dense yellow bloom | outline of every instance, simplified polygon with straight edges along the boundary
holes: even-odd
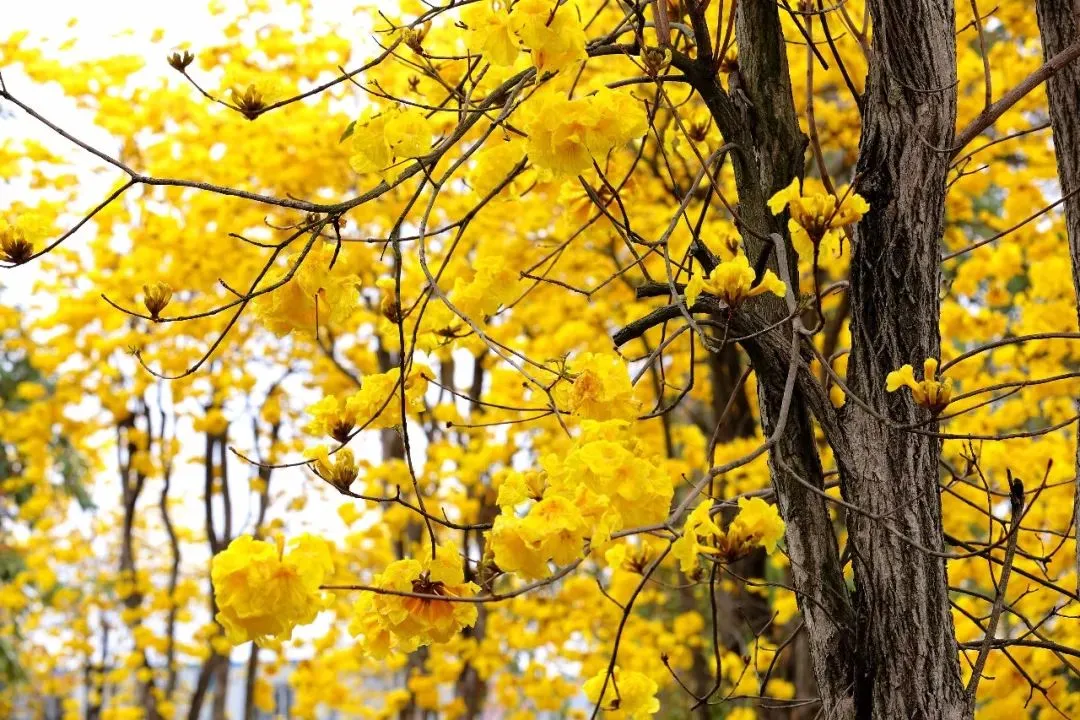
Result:
[[[582,556],[584,538],[590,527],[577,506],[567,498],[552,494],[532,506],[524,518],[518,518],[505,512],[497,517],[491,535],[491,544],[496,564],[505,572],[516,572],[532,580],[548,575],[548,559],[562,566]]]
[[[673,493],[671,481],[630,434],[628,422],[612,420],[605,422],[584,421],[581,436],[565,456],[547,455],[542,460],[543,474],[511,474],[500,488],[499,503],[503,511],[496,519],[490,537],[495,562],[501,569],[531,579],[546,577],[550,573],[549,560],[563,566],[581,557],[584,538],[590,538],[594,544],[602,543],[616,530],[658,522],[666,517]],[[514,506],[542,492],[544,497],[521,518],[514,513]]]
[[[569,411],[591,420],[632,419],[638,414],[641,405],[636,401],[625,362],[613,353],[585,353],[567,365],[572,382],[560,384],[558,397]]]
[[[767,503],[759,498],[739,498],[738,503],[740,510],[728,529],[728,535],[741,541],[761,546],[769,553],[773,553],[779,540],[784,537],[785,525],[775,505]]]
[[[354,636],[363,636],[365,648],[379,658],[392,650],[408,652],[433,643],[445,643],[466,627],[470,627],[477,621],[476,603],[441,600],[368,592],[355,605],[350,630]],[[371,582],[373,587],[396,592],[457,598],[474,596],[478,588],[474,583],[465,582],[462,561],[455,546],[449,543],[438,546],[434,558],[426,554],[422,560],[406,559],[393,562]]]
[[[614,530],[659,522],[666,518],[673,493],[672,479],[662,469],[662,459],[656,456],[632,433],[630,424],[624,421],[613,420],[604,422],[585,421],[582,425],[582,434],[567,453],[543,455],[541,462],[550,490],[544,494],[557,493],[573,500],[594,526],[590,537],[598,543]]]
[[[745,255],[740,254],[728,261],[719,263],[705,278],[699,272],[691,278],[686,287],[685,294],[687,305],[693,305],[702,292],[707,292],[724,300],[730,308],[735,308],[746,299],[768,292],[783,297],[786,292],[786,284],[782,281],[770,270],[766,270],[759,284],[754,285],[755,273]]]
[[[483,1],[467,5],[462,12],[462,19],[468,30],[468,47],[475,52],[481,53],[485,60],[495,65],[504,66],[512,65],[521,51],[519,39],[515,30],[515,24],[509,2],[497,0],[491,2]]]
[[[626,92],[604,89],[591,95],[568,100],[563,92],[545,91],[531,104],[525,125],[528,135],[528,154],[531,161],[561,180],[576,175],[591,166],[594,159],[601,159],[614,148],[627,143],[643,134],[646,128],[644,108]]]
[[[588,700],[593,703],[600,702],[600,708],[606,711],[606,716],[615,720],[631,720],[648,717],[659,711],[660,704],[657,698],[658,684],[645,674],[634,671],[623,671],[617,666],[613,669],[612,678],[607,678],[607,667],[586,681],[583,688]]]
[[[911,388],[912,395],[917,403],[928,408],[935,414],[940,413],[950,402],[952,395],[951,385],[946,381],[936,379],[938,361],[933,358],[928,358],[924,361],[923,370],[923,381],[917,381],[914,376],[913,369],[910,364],[906,364],[899,369],[889,373],[886,379],[886,390],[891,393],[903,387]]]
[[[393,172],[393,166],[401,161],[422,156],[429,151],[434,131],[431,121],[417,108],[396,106],[380,111],[371,111],[355,125],[352,136],[352,153],[348,161],[353,169],[360,173],[377,173],[389,180]]]
[[[838,188],[839,196],[827,193],[814,193],[807,195],[802,193],[800,179],[794,178],[789,186],[774,195],[769,201],[770,210],[775,214],[779,214],[785,207],[789,207],[791,215],[789,228],[795,241],[809,241],[815,248],[831,233],[856,222],[869,210],[869,205],[862,196],[846,187]]]
[[[549,0],[519,0],[515,4],[502,0],[483,0],[465,8],[461,16],[467,31],[467,39],[470,50],[481,53],[486,61],[498,66],[510,66],[514,64],[524,46],[530,50],[533,63],[540,73],[551,72],[567,69],[587,59],[586,45],[587,39],[577,8],[573,3],[558,4]]]
[[[527,524],[523,519],[505,511],[495,519],[489,538],[489,541],[495,563],[501,571],[518,574],[527,579],[537,579],[546,577],[551,573],[548,564],[549,557],[543,552],[544,530],[536,524]]]
[[[284,284],[267,293],[259,295],[252,301],[252,308],[265,327],[279,336],[287,335],[297,330],[310,335],[315,335],[316,319],[323,325],[337,326],[345,321],[356,309],[359,299],[359,278],[346,271],[344,263],[338,262],[330,268],[335,252],[332,243],[319,243],[302,260],[298,254],[289,257],[285,265],[272,272],[260,286],[261,290],[284,281]],[[284,280],[290,271],[295,271],[289,281]]]
[[[530,48],[533,62],[540,73],[560,70],[588,59],[585,47],[587,39],[574,3],[569,2],[557,5],[551,0],[519,0],[514,4],[511,16],[515,30],[526,46]]]
[[[215,597],[219,610],[215,618],[225,631],[228,639],[233,645],[253,640],[260,644],[268,641],[288,639],[295,625],[311,623],[324,605],[319,588],[327,576],[333,573],[333,563],[328,545],[323,539],[304,534],[290,541],[286,552],[284,542],[275,544],[244,535],[233,540],[227,549],[212,558],[211,573]]]

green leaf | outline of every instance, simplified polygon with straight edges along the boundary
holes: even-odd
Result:
[[[5,684],[13,684],[19,682],[25,681],[27,677],[25,672],[18,662],[16,650],[8,639],[4,638],[0,638],[0,680],[3,680]]]
[[[346,128],[339,139],[339,143],[343,142],[351,136],[354,132],[356,124],[355,120],[348,124]]]

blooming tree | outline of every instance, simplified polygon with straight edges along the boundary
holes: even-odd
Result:
[[[161,56],[78,57],[78,18],[63,39],[20,28],[0,40],[0,121],[34,129],[0,140],[0,258],[14,283],[0,308],[0,619],[0,709],[40,713],[56,697],[66,718],[226,717],[236,683],[245,719],[264,711],[310,718],[331,710],[353,717],[867,718],[1072,717],[1080,714],[1077,529],[1080,240],[1080,10],[1068,0],[912,0],[469,0],[360,8],[349,18],[320,15],[314,2],[251,0],[239,8],[213,3],[205,38],[152,34]],[[54,115],[39,98],[56,83],[76,111]],[[296,701],[281,707],[272,685],[284,678]]]

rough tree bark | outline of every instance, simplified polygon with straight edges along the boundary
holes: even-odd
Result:
[[[939,357],[940,249],[949,154],[946,149],[953,143],[956,113],[956,74],[954,2],[950,0],[869,0],[874,32],[857,172],[859,190],[871,207],[856,229],[850,285],[852,346],[847,379],[852,391],[880,413],[900,423],[925,421],[929,413],[904,393],[885,393],[885,375],[906,363],[919,364],[927,357]],[[851,511],[847,516],[856,587],[854,602],[857,617],[855,699],[858,718],[961,718],[970,715],[961,679],[943,559],[918,550],[888,530],[882,521]],[[890,513],[891,526],[922,547],[940,550],[943,544],[938,477],[941,440],[892,428],[848,401],[840,423],[851,448],[840,478],[846,500],[873,514]]]
[[[1053,75],[1047,82],[1050,114],[1061,191],[1064,195],[1080,187],[1080,117],[1076,114],[1080,104],[1080,63],[1072,62]],[[1080,0],[1036,0],[1036,11],[1045,57],[1049,59],[1074,44],[1080,43]],[[1074,286],[1078,300],[1078,316],[1080,316],[1080,193],[1067,198],[1064,205],[1067,235],[1071,259]],[[1078,441],[1076,459],[1077,481],[1074,499],[1074,517],[1080,518],[1080,443]],[[1080,552],[1076,554],[1077,587],[1080,592]],[[1077,543],[1080,547],[1080,521],[1076,526]],[[1080,425],[1076,431],[1080,436]]]
[[[852,610],[843,577],[838,548],[828,508],[823,499],[779,469],[787,465],[820,490],[825,482],[806,398],[798,391],[792,399],[785,431],[770,453],[770,467],[779,507],[787,524],[786,541],[799,607],[805,620],[809,647],[825,716],[839,719],[852,717]],[[735,155],[736,171],[748,152],[753,155],[752,170],[737,181],[742,221],[760,234],[775,233],[783,237],[787,262],[786,274],[798,296],[797,256],[788,236],[786,214],[776,218],[767,208],[767,199],[803,174],[803,158],[808,141],[800,129],[795,109],[778,4],[771,2],[740,2],[736,7],[736,30],[742,86],[752,106],[740,131],[731,135],[745,149]],[[771,352],[766,343],[751,342],[744,345],[758,373],[759,402],[765,436],[772,435],[780,416],[791,352],[789,325],[779,333],[784,337],[781,353]],[[772,249],[746,231],[743,237],[752,260]],[[770,323],[788,313],[782,300],[763,304]],[[725,139],[737,128],[721,126]],[[777,257],[771,264],[779,271]]]
[[[739,49],[739,70],[728,78],[729,86],[737,81],[746,97],[733,97],[721,84],[706,41],[708,33],[699,30],[707,23],[700,9],[691,13],[699,41],[696,60],[679,64],[708,107],[726,142],[735,145],[731,156],[738,195],[738,222],[748,257],[756,263],[763,253],[772,252],[770,234],[778,234],[785,244],[787,264],[781,274],[791,280],[797,294],[797,258],[787,233],[787,215],[773,216],[767,205],[768,198],[802,174],[807,139],[800,130],[792,94],[785,45],[777,3],[754,0],[737,4],[735,33]],[[788,466],[814,487],[823,488],[823,474],[806,397],[797,392],[791,401],[782,436],[770,451],[770,467],[781,513],[787,523],[786,540],[797,598],[805,622],[812,661],[825,716],[839,720],[855,717],[852,696],[852,660],[854,617],[846,588],[829,510],[822,497],[778,469]],[[762,424],[766,436],[771,436],[779,423],[791,353],[790,322],[784,329],[743,344],[757,372]],[[780,320],[788,313],[784,302],[762,298],[753,304],[766,324]],[[774,255],[768,263],[780,272]],[[799,374],[809,373],[804,364]]]

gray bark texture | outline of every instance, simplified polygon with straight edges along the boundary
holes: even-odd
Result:
[[[954,4],[951,0],[869,1],[874,33],[857,170],[859,191],[871,206],[856,228],[851,273],[851,352],[847,377],[852,391],[880,413],[901,424],[925,421],[929,414],[905,393],[885,393],[886,374],[908,363],[918,366],[928,357],[940,358],[940,251],[947,171],[956,118],[956,73]],[[915,548],[913,543],[938,551],[943,547],[938,477],[941,441],[933,437],[894,429],[849,401],[840,423],[850,447],[840,479],[846,500],[873,515],[888,514],[893,533],[880,518],[848,512],[849,544],[855,575],[856,648],[854,693],[858,718],[900,718],[950,719],[970,716],[962,684],[943,559]]]
[[[1080,115],[1080,63],[1072,62],[1060,70],[1048,80],[1047,85],[1051,123],[1061,190],[1064,195],[1080,187]],[[1080,0],[1036,0],[1036,11],[1045,57],[1048,59],[1080,41]],[[1064,201],[1067,235],[1071,259],[1074,288],[1080,301],[1080,193]],[[1080,443],[1078,443],[1076,459],[1077,483],[1074,499],[1074,517],[1080,518]],[[1076,553],[1077,588],[1080,592],[1080,552]],[[1077,543],[1080,547],[1080,521],[1076,526]]]

